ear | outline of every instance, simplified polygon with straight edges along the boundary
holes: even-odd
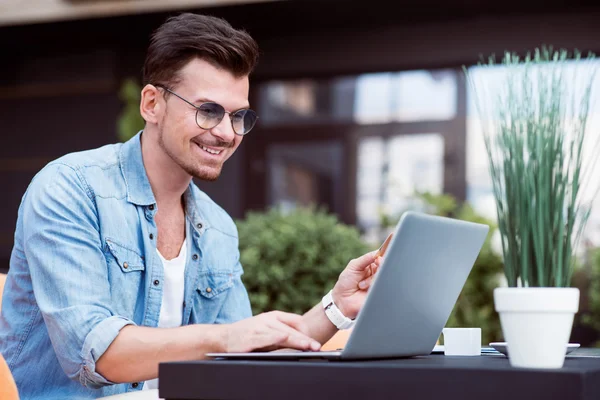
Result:
[[[143,118],[147,123],[151,123],[156,124],[161,119],[162,115],[163,106],[162,105],[164,100],[158,88],[148,83],[142,90],[141,94],[140,109],[140,113]]]

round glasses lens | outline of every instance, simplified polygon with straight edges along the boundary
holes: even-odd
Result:
[[[196,121],[199,127],[203,129],[212,129],[220,123],[224,116],[225,112],[224,108],[220,105],[215,103],[202,103],[197,110],[196,117]]]
[[[255,111],[248,109],[243,110],[236,111],[232,116],[232,121],[235,132],[240,135],[244,135],[248,133],[254,126],[258,118]]]

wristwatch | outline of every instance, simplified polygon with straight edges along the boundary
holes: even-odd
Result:
[[[324,308],[325,313],[329,319],[337,328],[341,330],[350,328],[354,326],[355,321],[345,316],[338,307],[334,303],[332,295],[332,291],[331,291],[325,295],[322,300],[322,304]]]

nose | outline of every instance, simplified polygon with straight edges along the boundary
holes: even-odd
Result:
[[[235,133],[233,129],[231,118],[229,113],[225,113],[223,118],[218,125],[211,129],[211,133],[215,136],[219,138],[224,142],[229,143],[233,142],[235,137]]]

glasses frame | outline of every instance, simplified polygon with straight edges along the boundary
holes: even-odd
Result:
[[[244,136],[248,134],[254,127],[259,118],[255,111],[249,108],[244,108],[240,109],[230,112],[226,111],[223,106],[217,103],[213,102],[204,102],[198,106],[173,91],[167,87],[163,85],[159,84],[155,84],[154,86],[162,89],[175,96],[188,104],[196,109],[195,120],[198,127],[205,130],[209,130],[214,128],[219,125],[222,121],[225,114],[229,114],[230,122],[234,133],[239,136]],[[203,127],[198,123],[198,115],[201,106],[206,104],[214,104],[220,106],[224,111],[223,117],[219,121],[217,124],[209,128]],[[255,114],[256,118],[254,123],[251,128],[244,133],[239,133],[237,132],[232,119],[231,116],[241,111],[251,111]]]

